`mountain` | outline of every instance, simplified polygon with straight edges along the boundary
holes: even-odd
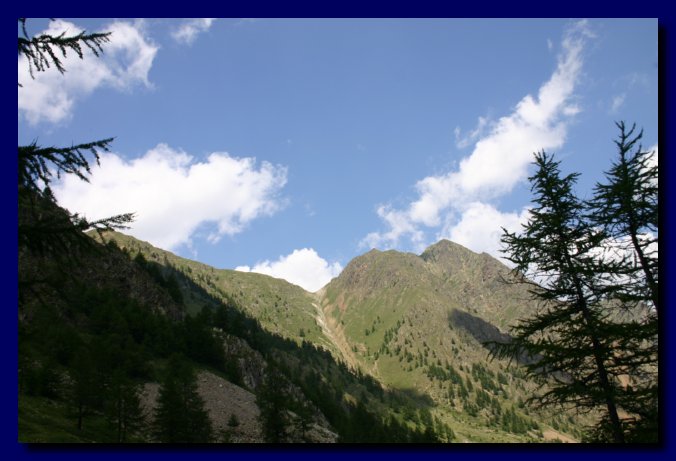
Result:
[[[534,390],[533,383],[526,381],[518,367],[496,360],[489,360],[484,341],[509,341],[508,326],[535,309],[524,286],[508,283],[512,278],[509,268],[487,254],[477,254],[453,242],[443,240],[426,249],[421,255],[391,251],[373,250],[351,261],[339,276],[331,281],[322,291],[321,305],[334,336],[340,338],[341,350],[347,363],[359,366],[389,388],[423,390],[434,402],[433,415],[451,426],[456,434],[469,441],[504,441],[517,439],[512,434],[495,434],[492,429],[503,429],[504,414],[512,411],[528,425],[535,427],[538,421],[546,421],[549,416],[529,414],[522,403]],[[535,436],[534,432],[522,431],[530,436]],[[562,421],[557,428],[567,423]]]
[[[170,355],[177,351],[185,355],[197,372],[199,392],[221,441],[270,441],[266,426],[272,393],[281,393],[281,414],[285,423],[282,441],[324,441],[512,442],[578,439],[584,419],[562,412],[534,411],[523,404],[535,388],[517,364],[490,359],[484,341],[509,341],[509,326],[535,308],[523,286],[506,283],[512,277],[508,268],[487,254],[478,254],[444,239],[419,254],[373,250],[352,260],[338,277],[316,293],[308,293],[298,286],[265,275],[214,268],[176,255],[115,231],[91,235],[96,250],[84,253],[73,268],[63,271],[46,258],[20,260],[20,273],[31,273],[32,267],[41,266],[45,280],[68,273],[62,291],[44,286],[20,305],[20,441],[110,441],[107,431],[84,434],[62,425],[73,418],[68,389],[78,366],[76,347],[92,348],[100,341],[119,341],[120,328],[138,366],[127,373],[141,389],[141,403],[146,412],[146,426],[135,433],[137,441],[154,440],[149,424]],[[44,392],[32,382],[53,369],[62,385],[53,392]],[[103,426],[106,405],[92,405],[90,417]],[[61,354],[55,354],[54,343],[68,337]],[[242,424],[230,427],[227,418],[233,416]],[[47,336],[48,327],[59,334]],[[123,326],[111,332],[112,324]]]
[[[114,241],[117,246],[132,257],[142,253],[145,260],[174,274],[180,287],[188,314],[197,314],[205,305],[212,307],[220,302],[232,303],[241,307],[244,313],[258,320],[267,331],[292,340],[305,340],[334,351],[334,343],[326,337],[319,320],[321,316],[319,309],[317,296],[283,280],[261,274],[214,268],[198,262],[183,258],[134,238],[117,232],[107,232],[100,236],[93,232],[92,237],[105,243]]]
[[[330,351],[338,361],[375,379],[387,389],[420,391],[434,403],[433,415],[468,440],[525,440],[522,434],[488,435],[482,425],[501,426],[496,422],[516,403],[515,414],[534,426],[538,420],[549,418],[537,415],[529,416],[518,407],[533,391],[535,385],[525,380],[519,369],[502,362],[487,360],[488,351],[481,343],[491,340],[508,340],[508,329],[517,319],[528,315],[534,308],[524,285],[505,283],[511,279],[510,269],[486,253],[478,254],[445,239],[429,247],[421,254],[373,250],[352,260],[339,276],[313,295],[294,285],[265,275],[215,269],[181,258],[120,234],[108,234],[131,253],[140,251],[149,259],[178,269],[211,293],[226,299],[236,299],[247,313],[259,320],[264,328],[295,341],[304,340]],[[449,398],[449,389],[460,386],[449,379],[448,369],[457,375],[465,387],[484,389],[477,406],[475,392],[463,398],[462,389],[451,391],[462,396]],[[479,428],[468,430],[467,415]],[[572,423],[563,417],[557,427],[566,427]],[[490,410],[480,408],[489,400]]]

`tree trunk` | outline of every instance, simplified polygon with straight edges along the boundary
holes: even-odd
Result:
[[[632,232],[631,237],[632,243],[637,254],[642,268],[645,275],[649,287],[652,300],[657,314],[659,313],[658,302],[658,293],[657,286],[652,273],[648,267],[648,263],[642,250],[639,244],[638,238],[636,232]]]

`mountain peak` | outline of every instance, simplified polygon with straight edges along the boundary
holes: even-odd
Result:
[[[442,259],[449,259],[447,258],[455,259],[460,258],[464,259],[477,255],[476,253],[459,244],[446,239],[442,239],[436,243],[431,245],[424,250],[420,257],[428,262],[433,262]]]

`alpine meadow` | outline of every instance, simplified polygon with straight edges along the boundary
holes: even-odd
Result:
[[[665,305],[660,296],[657,113],[657,20],[451,19],[18,19],[18,439],[19,443],[190,444],[318,443],[507,444],[534,443],[661,444],[659,319]]]

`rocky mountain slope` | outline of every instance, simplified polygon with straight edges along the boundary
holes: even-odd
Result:
[[[535,414],[523,405],[535,386],[526,380],[517,365],[490,359],[483,341],[508,340],[508,326],[535,309],[524,286],[507,283],[511,276],[507,267],[487,254],[478,254],[445,239],[429,247],[420,255],[390,251],[373,250],[351,261],[339,276],[314,295],[286,282],[263,275],[216,269],[178,257],[121,234],[110,234],[106,237],[114,240],[132,256],[139,251],[149,260],[178,271],[203,289],[225,301],[235,300],[266,329],[298,343],[306,341],[330,352],[337,361],[381,383],[386,389],[417,392],[419,399],[429,399],[432,419],[449,426],[465,441],[510,441],[543,439],[542,429],[551,433],[566,429],[574,439],[578,421],[570,415],[557,415],[553,427],[547,414]],[[182,282],[186,298],[194,298],[186,284]]]
[[[449,241],[440,241],[420,254],[373,250],[351,261],[340,275],[314,295],[284,281],[260,274],[218,269],[183,258],[115,231],[92,235],[99,250],[83,257],[68,278],[66,299],[53,292],[48,303],[32,299],[20,305],[20,365],[20,373],[36,373],[51,362],[65,383],[72,379],[75,356],[67,351],[54,357],[49,339],[41,333],[49,322],[63,326],[77,344],[97,343],[102,315],[110,317],[115,305],[107,302],[110,292],[126,306],[122,313],[142,358],[134,379],[143,383],[142,402],[148,416],[153,414],[160,380],[171,347],[182,349],[198,370],[198,386],[219,441],[256,442],[265,440],[260,406],[270,392],[270,381],[284,396],[285,441],[331,442],[336,441],[503,442],[544,441],[548,439],[577,440],[581,420],[570,414],[535,412],[523,404],[534,388],[517,365],[489,358],[485,340],[509,340],[508,326],[534,309],[523,286],[504,283],[510,276],[509,269],[487,254],[477,254]],[[49,406],[29,392],[20,401],[20,433],[43,439],[46,419],[67,418],[67,391],[47,397],[57,402]],[[64,435],[46,438],[88,440],[81,433],[64,429]],[[42,271],[53,276],[58,272],[48,259],[41,263]],[[136,436],[153,441],[149,425]],[[104,301],[103,314],[85,306]],[[20,270],[30,275],[33,265],[20,261]],[[179,338],[162,339],[167,327]],[[86,436],[101,441],[108,437],[98,433]],[[77,287],[85,287],[89,295],[83,296]],[[232,414],[239,424],[228,426]]]

